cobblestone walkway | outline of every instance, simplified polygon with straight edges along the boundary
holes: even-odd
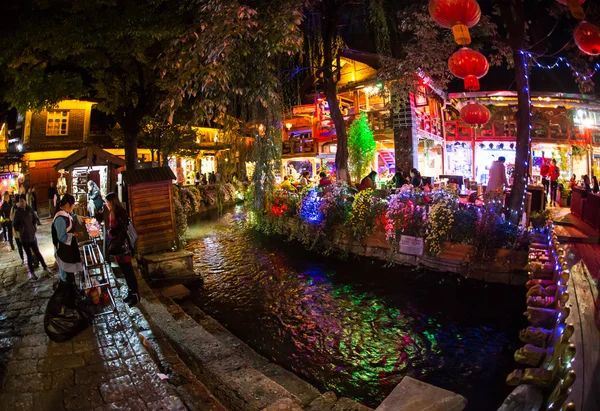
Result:
[[[53,284],[58,278],[57,269],[55,278],[30,282],[26,266],[22,266],[17,252],[11,252],[6,242],[0,244],[0,410],[74,410],[78,409],[109,410],[184,410],[188,409],[219,410],[223,409],[202,386],[190,382],[194,379],[172,350],[160,344],[150,355],[138,337],[139,333],[154,343],[161,339],[154,336],[142,313],[136,308],[130,309],[117,297],[119,313],[96,317],[94,324],[71,341],[60,343],[51,342],[43,331],[43,320],[46,304],[53,291]],[[45,220],[38,233],[40,249],[50,267],[55,266],[50,237],[50,220]],[[159,368],[162,359],[175,368],[179,367],[182,371],[174,373]],[[197,393],[196,397],[190,399],[189,390]],[[153,359],[160,357],[157,366]],[[162,372],[170,375],[158,375]]]

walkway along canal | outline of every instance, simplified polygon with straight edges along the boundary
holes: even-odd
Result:
[[[512,389],[505,384],[505,377],[514,368],[513,353],[520,345],[517,334],[526,324],[520,319],[525,308],[521,287],[489,284],[440,273],[414,270],[406,267],[386,267],[380,262],[352,258],[346,261],[307,252],[298,244],[286,243],[279,237],[266,237],[246,229],[244,207],[238,206],[220,218],[210,217],[196,222],[189,228],[187,249],[195,253],[195,266],[205,283],[188,298],[263,356],[294,372],[324,391],[331,390],[375,408],[406,375],[465,396],[469,400],[468,410],[496,409]]]

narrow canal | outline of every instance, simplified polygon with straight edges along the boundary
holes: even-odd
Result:
[[[375,408],[406,375],[461,394],[467,398],[471,410],[496,409],[510,391],[504,382],[506,375],[515,368],[513,353],[519,347],[518,332],[525,325],[521,318],[525,307],[522,288],[462,280],[446,275],[397,266],[389,268],[378,262],[352,258],[345,261],[305,251],[300,245],[256,234],[245,227],[245,209],[236,207],[220,218],[212,217],[195,222],[190,228],[187,248],[195,253],[195,265],[204,278],[204,285],[191,295],[195,303],[259,353],[302,377],[323,391],[332,389],[340,396],[347,396]]]

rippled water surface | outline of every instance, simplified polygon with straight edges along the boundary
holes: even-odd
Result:
[[[380,263],[362,259],[340,260],[305,251],[300,245],[287,243],[278,237],[268,238],[246,230],[244,209],[239,207],[221,217],[198,221],[190,228],[188,249],[195,252],[195,264],[205,280],[203,287],[193,294],[194,302],[261,354],[301,376],[323,390],[334,390],[338,395],[351,397],[373,407],[377,406],[406,375],[464,395],[469,401],[469,410],[495,410],[510,390],[504,383],[505,376],[516,367],[511,355],[519,347],[518,332],[523,326],[524,294],[521,288],[466,281],[440,274],[399,267],[386,268]]]

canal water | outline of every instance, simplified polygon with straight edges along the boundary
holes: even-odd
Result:
[[[287,243],[280,237],[267,237],[246,229],[245,210],[239,206],[219,218],[214,216],[197,221],[189,228],[187,249],[195,253],[195,266],[205,280],[203,286],[192,294],[192,301],[260,354],[302,377],[323,391],[331,390],[340,396],[347,396],[375,408],[406,375],[461,394],[467,398],[471,410],[495,410],[511,390],[504,383],[506,375],[516,367],[512,357],[519,345],[518,331],[525,326],[522,314],[525,309],[523,288],[458,279],[449,275],[396,266],[392,267],[366,259],[350,258],[344,261],[306,251],[297,243]]]

